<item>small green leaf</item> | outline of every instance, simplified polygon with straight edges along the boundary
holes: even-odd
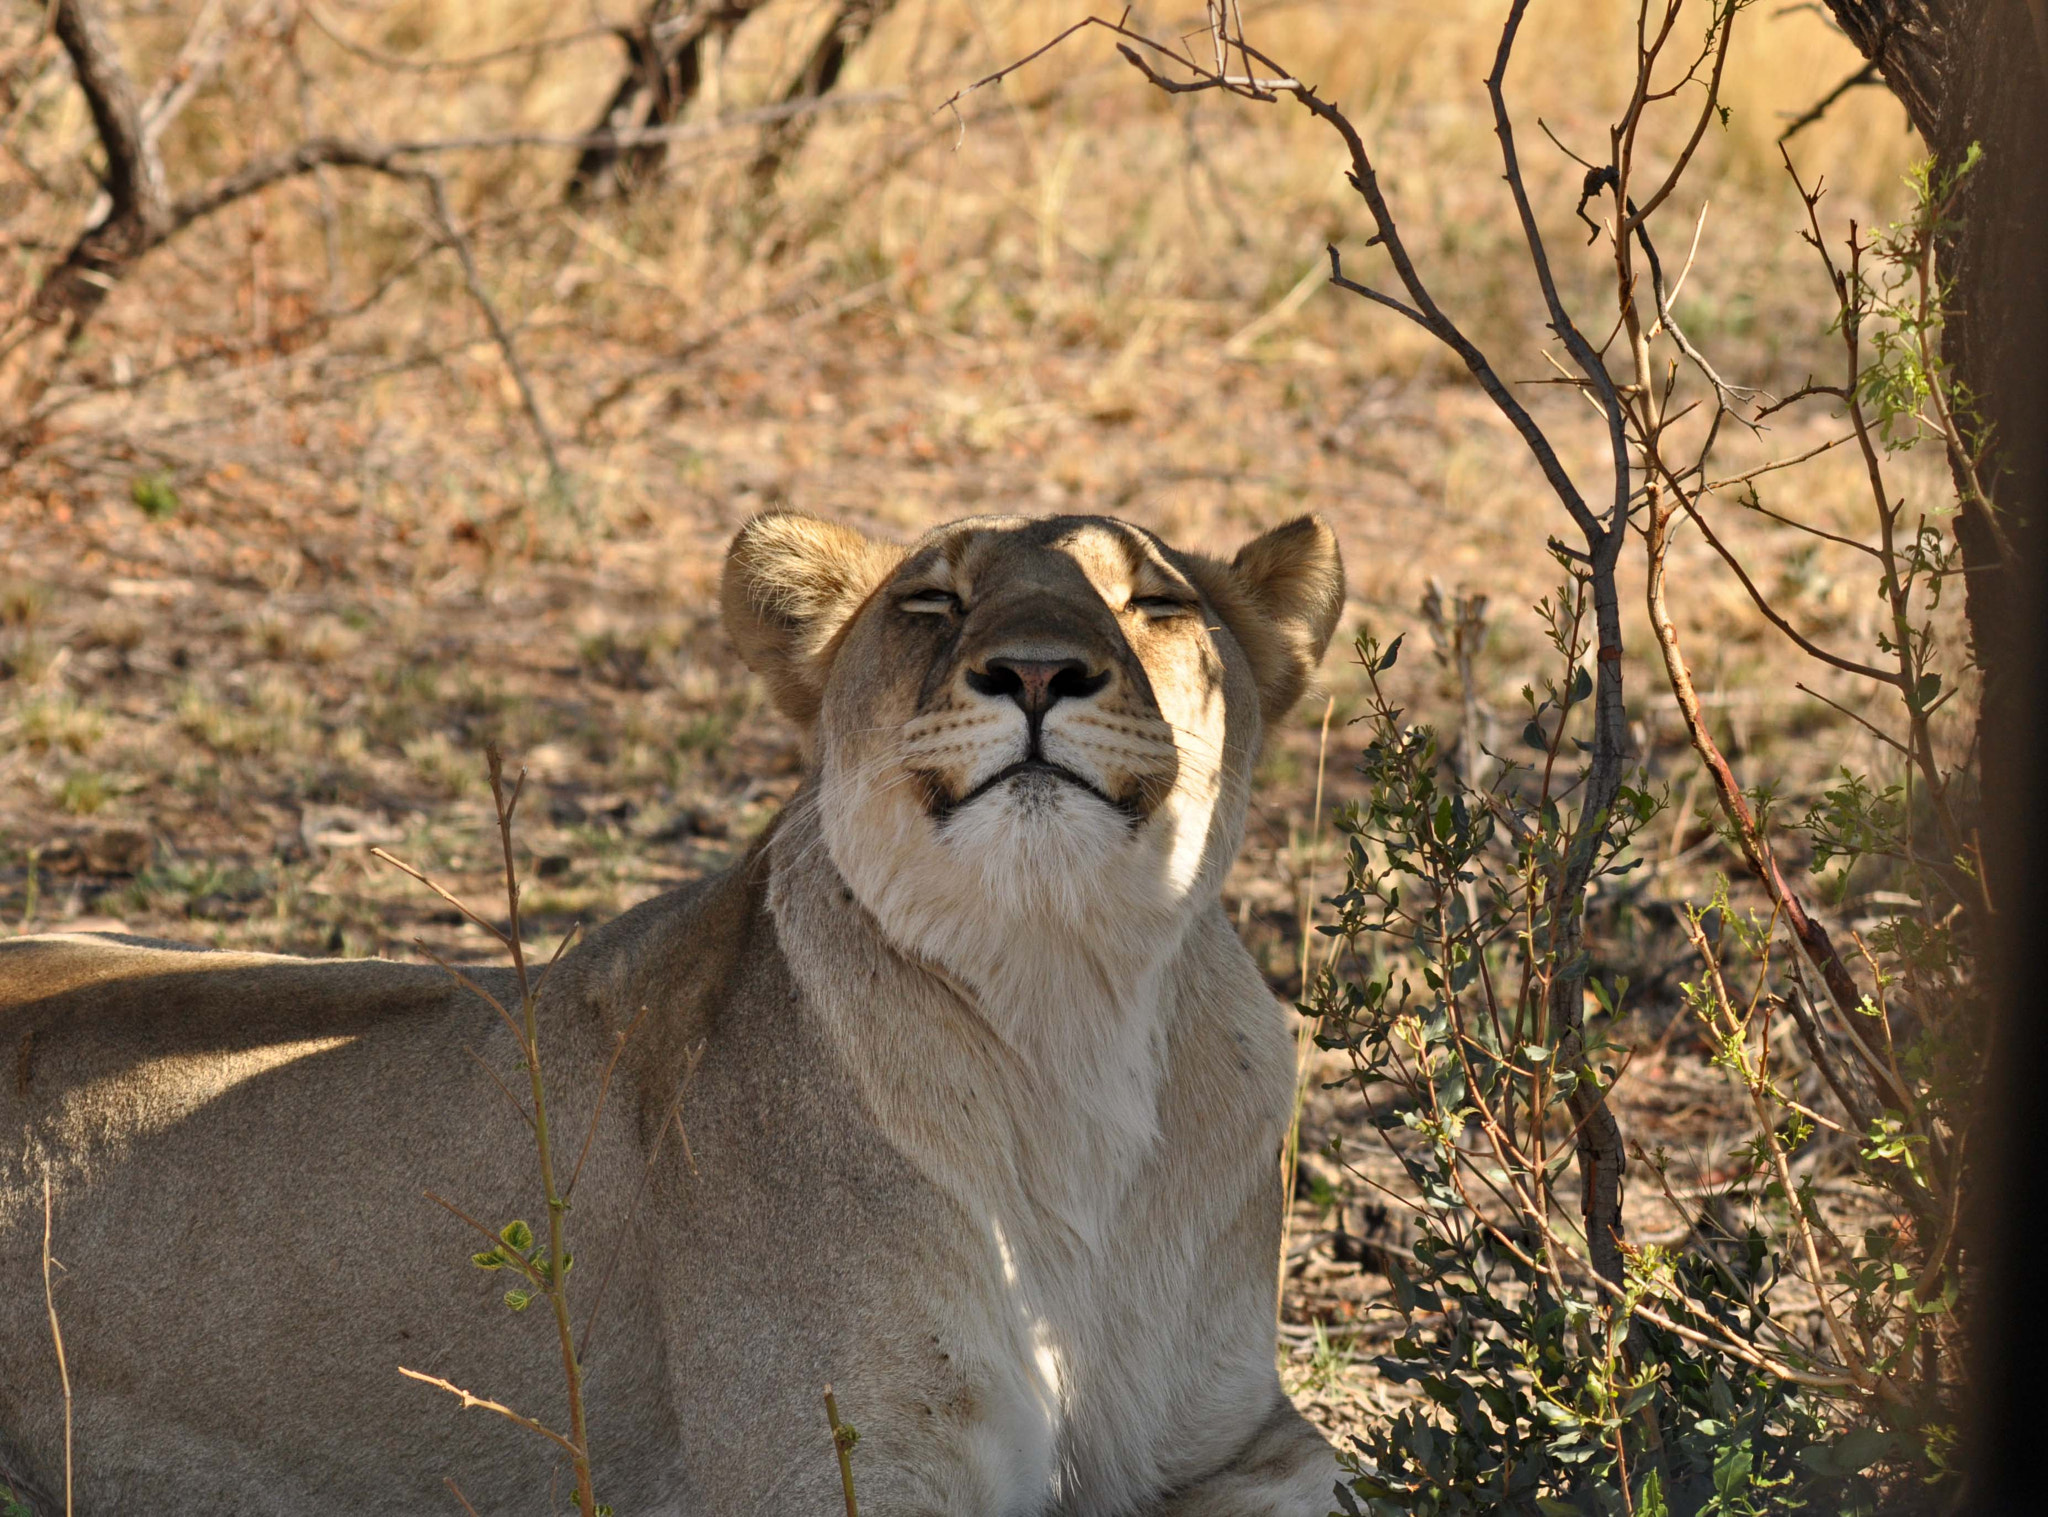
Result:
[[[1644,1478],[1635,1506],[1636,1517],[1667,1517],[1668,1507],[1664,1499],[1659,1472],[1653,1467]]]
[[[179,509],[180,499],[169,472],[158,471],[135,478],[131,487],[131,497],[136,505],[148,519],[156,522],[174,516]]]
[[[497,1249],[472,1254],[472,1263],[481,1269],[494,1270],[504,1267],[507,1261]]]
[[[533,1298],[531,1291],[515,1288],[506,1292],[503,1299],[506,1306],[514,1312],[524,1311],[531,1303]]]
[[[1753,1453],[1745,1442],[1725,1450],[1712,1466],[1712,1478],[1717,1496],[1726,1505],[1749,1484],[1753,1463]]]
[[[522,1220],[515,1220],[505,1225],[499,1236],[507,1246],[522,1253],[533,1246],[534,1237],[529,1224]]]

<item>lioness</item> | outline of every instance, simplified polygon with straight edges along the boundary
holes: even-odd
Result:
[[[540,1007],[558,1133],[580,1134],[616,1039],[636,1018],[569,1215],[578,1314],[597,1313],[583,1351],[599,1497],[625,1515],[829,1517],[843,1502],[819,1390],[829,1381],[860,1436],[853,1464],[866,1517],[1322,1516],[1332,1508],[1333,1454],[1284,1397],[1275,1370],[1276,1163],[1294,1078],[1290,1027],[1220,908],[1264,732],[1295,702],[1339,619],[1343,571],[1331,531],[1307,516],[1255,539],[1225,563],[1108,518],[971,518],[902,549],[804,515],[767,514],[737,535],[723,575],[726,629],[805,738],[808,777],[777,823],[734,868],[628,911],[561,962]],[[560,1461],[552,1444],[395,1373],[405,1364],[565,1428],[559,1347],[545,1312],[507,1316],[503,1277],[469,1267],[476,1236],[421,1194],[433,1190],[494,1224],[536,1210],[530,1138],[484,1064],[516,1088],[512,1042],[488,1007],[431,967],[191,951],[119,938],[50,936],[0,943],[0,1461],[12,1485],[48,1509],[62,1483],[61,1394],[40,1281],[45,1174],[53,1181],[57,1295],[75,1394],[79,1513],[449,1513],[448,1474],[481,1513],[545,1510]]]

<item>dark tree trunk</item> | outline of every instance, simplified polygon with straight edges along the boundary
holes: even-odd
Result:
[[[618,133],[671,124],[686,110],[702,88],[706,42],[737,29],[765,0],[651,0],[638,23],[618,33],[629,54],[624,71],[592,133]],[[821,96],[833,90],[850,58],[893,4],[893,0],[841,0],[827,29],[781,97],[784,104]],[[627,196],[659,175],[666,158],[665,142],[622,145],[608,142],[591,145],[580,154],[565,190],[571,201]],[[802,141],[807,123],[794,117],[771,128],[751,170],[757,186],[765,186]]]
[[[1974,417],[1975,441],[1987,451],[1980,474],[2012,549],[2003,562],[1990,520],[1967,507],[1956,522],[1966,566],[1967,614],[1984,685],[1979,726],[1983,865],[1996,912],[1986,988],[1997,1008],[1975,1148],[1980,1160],[1968,1232],[1980,1287],[1973,1309],[1970,1482],[1962,1510],[1976,1517],[2032,1509],[2040,1497],[2040,1445],[2047,1350],[2036,1227],[2048,1197],[2048,1156],[2043,1153],[2040,1085],[2048,1051],[2039,933],[2048,898],[2048,808],[2043,802],[2048,705],[2043,699],[2042,657],[2048,650],[2048,212],[2048,0],[1826,0],[1830,10],[1894,91],[1943,166],[1953,168],[1976,143],[1983,150],[1936,254],[1950,293],[1942,352]]]
[[[1881,73],[1944,168],[1956,167],[1975,143],[1984,157],[1966,179],[1953,224],[1938,245],[1937,263],[1952,294],[1943,336],[1943,355],[1974,419],[1974,441],[1987,450],[1980,476],[2019,562],[2003,565],[1991,521],[1967,504],[1956,525],[1966,564],[1967,618],[1984,683],[1981,713],[1981,773],[1989,817],[2020,795],[2032,777],[2023,719],[2036,675],[2030,634],[2028,566],[2039,562],[2048,539],[2048,255],[2048,174],[2048,7],[2039,0],[1826,0],[1837,21]],[[1993,845],[1985,849],[1993,901],[2017,899],[2017,859]]]
[[[132,261],[162,238],[171,213],[163,168],[143,125],[138,95],[96,10],[84,0],[62,0],[53,11],[53,27],[72,64],[107,159],[102,178],[109,202],[105,216],[80,236],[61,263],[47,275],[30,306],[30,319],[39,326],[64,325],[74,331],[88,322]]]
[[[895,0],[841,0],[831,23],[780,98],[786,103],[822,97],[834,89],[850,59],[889,10]],[[757,188],[765,190],[785,163],[800,147],[810,125],[808,118],[794,117],[768,128],[762,146],[749,170]]]
[[[761,1],[731,0],[715,4],[691,4],[686,0],[651,0],[638,23],[617,33],[628,52],[626,67],[601,116],[590,128],[592,134],[627,132],[672,124],[696,97],[702,85],[704,43],[714,32],[731,30]],[[579,155],[565,190],[570,201],[627,196],[658,175],[666,157],[666,143],[657,142],[623,146],[610,142],[589,145]]]

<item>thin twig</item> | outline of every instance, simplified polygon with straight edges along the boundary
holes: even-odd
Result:
[[[521,1106],[508,1087],[492,1068],[470,1046],[464,1045],[464,1051],[493,1082],[504,1096],[515,1112],[531,1131],[532,1125],[532,1116]]]
[[[54,1301],[52,1244],[52,1182],[47,1164],[44,1173],[44,1221],[41,1261],[47,1312],[56,1360],[59,1368],[63,1407],[64,1463],[64,1517],[73,1517],[73,1393],[58,1312]]]
[[[597,1098],[582,1146],[568,1184],[563,1193],[564,1201],[572,1197],[586,1161],[604,1109],[614,1071],[633,1034],[649,1014],[649,1006],[644,1003],[625,1031],[618,1036],[613,1052],[604,1069]]]
[[[500,1235],[483,1223],[432,1191],[423,1191],[423,1196],[448,1212],[485,1238],[506,1262],[526,1276],[536,1286],[545,1287],[545,1282],[536,1268],[517,1251],[511,1248]]]
[[[414,942],[416,947],[446,973],[455,984],[483,1000],[492,1007],[510,1031],[524,1059],[526,1043],[524,1030],[512,1014],[497,997],[449,963],[421,938],[415,937]]]
[[[640,1179],[611,1249],[606,1268],[592,1301],[577,1347],[578,1359],[588,1356],[595,1327],[612,1278],[623,1255],[627,1237],[638,1215],[639,1209],[670,1127],[674,1125],[688,1152],[687,1135],[681,1124],[680,1114],[686,1093],[705,1052],[706,1044],[701,1041],[687,1057],[683,1074],[651,1144]]]
[[[509,948],[510,940],[503,930],[476,914],[462,901],[422,872],[379,847],[374,846],[367,850],[370,856],[394,867],[426,887],[458,911],[471,922],[492,934],[503,945]]]
[[[440,59],[415,59],[381,51],[350,38],[324,16],[318,6],[302,3],[297,13],[312,23],[313,27],[344,52],[384,69],[418,74],[465,71],[512,59],[530,57],[587,41],[617,36],[618,27],[608,24],[594,24],[575,31],[523,43],[517,43],[467,57]]]
[[[513,338],[484,285],[467,238],[460,231],[448,201],[445,182],[437,173],[426,176],[433,211],[445,238],[457,255],[469,294],[482,313],[503,356],[546,459],[552,484],[559,490],[566,484],[567,478],[552,431]]]
[[[1909,759],[1913,756],[1907,747],[1859,714],[1840,703],[1800,682],[1795,682],[1794,688],[1816,699],[1857,723],[1879,740]]]
[[[543,994],[552,974],[573,942],[583,930],[583,924],[580,920],[572,923],[558,942],[553,953],[544,967],[534,990],[536,996]]]
[[[443,1378],[426,1374],[398,1365],[398,1373],[413,1380],[441,1389],[458,1398],[463,1409],[478,1408],[494,1412],[517,1425],[552,1441],[569,1453],[572,1459],[582,1460],[582,1451],[569,1438],[542,1423],[518,1413],[506,1405],[474,1394]]]
[[[857,1441],[857,1432],[852,1426],[841,1422],[832,1386],[828,1383],[823,1390],[823,1398],[841,1475],[846,1517],[858,1517],[858,1508],[850,1459],[851,1452]]]
[[[1852,72],[1824,95],[1818,102],[1787,125],[1775,140],[1782,146],[1804,129],[1820,121],[1837,101],[1854,89],[1868,85],[1882,84],[1884,80],[1879,63],[1873,59]]]
[[[1759,612],[1789,640],[1812,658],[1845,672],[1883,684],[1903,688],[1902,676],[1837,655],[1813,642],[1797,629],[1777,611],[1754,583],[1740,559],[1727,548],[1712,531],[1690,497],[1675,489],[1675,495],[1688,518],[1693,521],[1710,547],[1734,573]]]

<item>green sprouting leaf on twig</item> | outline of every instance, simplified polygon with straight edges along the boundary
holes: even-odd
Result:
[[[531,1227],[522,1220],[515,1220],[506,1224],[501,1230],[499,1236],[504,1243],[513,1249],[522,1253],[532,1247],[534,1239]]]
[[[506,1292],[503,1298],[505,1306],[516,1312],[525,1310],[533,1301],[533,1294],[527,1290],[515,1288]]]

